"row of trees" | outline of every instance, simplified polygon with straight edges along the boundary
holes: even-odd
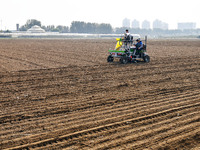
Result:
[[[81,21],[73,21],[70,26],[70,27],[58,25],[60,26],[57,26],[52,25],[46,26],[42,26],[41,22],[37,20],[33,19],[29,20],[28,20],[25,25],[22,26],[18,29],[21,31],[26,31],[30,28],[35,25],[37,25],[44,29],[47,32],[51,32],[70,33],[83,33],[102,34],[112,34],[110,33],[120,34],[124,33],[124,31],[128,28],[123,27],[119,28],[115,28],[115,29],[109,24],[101,23],[103,24],[92,23],[88,23]],[[190,35],[199,36],[200,34],[200,29],[190,30],[173,30],[151,29],[141,29],[129,28],[130,33],[136,34],[140,34],[141,36],[146,35],[154,37],[161,36],[181,36]]]
[[[102,23],[103,24],[91,23],[86,23],[82,21],[73,21],[71,24],[70,28],[66,26],[60,26],[62,25],[57,26],[51,25],[46,26],[42,26],[41,22],[37,20],[33,19],[29,20],[28,20],[25,25],[24,25],[19,28],[19,31],[26,31],[30,28],[35,25],[37,25],[44,29],[45,31],[50,32],[70,33],[98,33],[96,34],[103,33],[113,33],[113,30],[111,25],[110,24],[106,24]]]
[[[88,23],[77,21],[73,21],[71,24],[70,28],[70,32],[75,33],[93,33],[100,34],[98,33],[106,34],[113,33],[113,29],[111,25],[109,24],[101,23],[103,24],[92,23]]]
[[[57,26],[51,25],[47,26],[42,26],[41,29],[42,27],[45,31],[50,32],[56,32],[65,33],[69,33],[70,31],[69,32],[69,27],[60,25]]]

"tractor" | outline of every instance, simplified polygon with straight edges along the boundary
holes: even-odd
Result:
[[[150,62],[150,57],[147,53],[147,37],[146,35],[144,40],[140,40],[144,42],[141,49],[139,50],[137,49],[136,44],[136,40],[134,40],[134,37],[137,37],[137,39],[141,39],[139,37],[139,35],[134,36],[132,35],[129,36],[131,37],[125,38],[126,37],[116,38],[117,43],[114,50],[108,50],[109,54],[109,56],[107,58],[107,62],[113,62],[115,58],[116,59],[120,59],[119,60],[122,64],[126,64],[130,62],[138,62],[142,61],[147,63]]]

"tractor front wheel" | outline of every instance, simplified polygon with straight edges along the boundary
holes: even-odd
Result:
[[[107,62],[113,62],[114,59],[110,54],[107,59]]]

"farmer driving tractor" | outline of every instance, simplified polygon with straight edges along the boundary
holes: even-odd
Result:
[[[146,35],[145,38],[145,43],[144,45],[141,39],[140,41],[140,37],[138,34],[130,35],[130,34],[127,29],[126,32],[121,38],[116,38],[117,42],[117,43],[114,50],[109,49],[111,50],[107,51],[109,52],[109,56],[107,57],[107,61],[109,62],[113,62],[115,58],[119,58],[119,61],[124,64],[128,63],[129,62],[138,62],[142,60],[147,63],[150,62],[150,58],[146,51],[147,37]],[[136,37],[137,37],[137,42],[136,44],[132,43],[134,42],[133,38]],[[130,39],[127,39],[127,38],[129,34]]]
[[[138,42],[135,44],[136,48],[136,55],[139,55],[143,49],[143,44],[141,40],[140,39],[139,37],[136,41]]]

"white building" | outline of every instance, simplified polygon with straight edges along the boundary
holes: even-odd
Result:
[[[133,20],[131,26],[133,28],[140,28],[140,24],[139,21],[135,20]]]
[[[196,23],[190,22],[187,22],[183,23],[178,23],[178,28],[179,30],[192,29],[196,29]]]
[[[150,29],[150,22],[146,20],[145,19],[142,23],[142,29]]]
[[[130,28],[130,19],[125,18],[122,23],[122,27],[125,27]]]
[[[40,27],[41,26],[35,25],[33,26],[29,29],[28,28],[27,32],[32,33],[44,33],[46,31]]]
[[[168,28],[168,24],[157,19],[153,22],[153,29],[160,29],[167,30]]]
[[[164,30],[168,30],[168,23],[162,22],[162,29]]]

